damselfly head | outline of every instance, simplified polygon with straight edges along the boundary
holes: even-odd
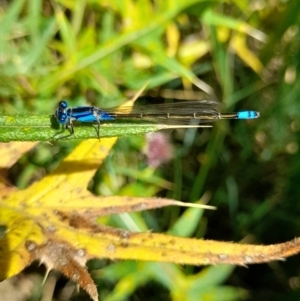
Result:
[[[67,102],[65,101],[61,101],[60,100],[59,105],[56,111],[55,112],[55,116],[57,120],[57,122],[61,124],[65,124],[67,121],[67,113],[66,115]]]

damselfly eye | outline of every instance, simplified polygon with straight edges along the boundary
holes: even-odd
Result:
[[[64,113],[62,113],[58,115],[57,118],[59,123],[65,123],[67,118],[67,115]]]
[[[59,107],[63,108],[63,109],[67,108],[67,102],[65,101],[60,101],[59,103]]]

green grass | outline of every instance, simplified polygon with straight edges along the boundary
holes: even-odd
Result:
[[[88,104],[104,107],[120,105],[142,87],[145,83],[149,83],[140,101],[145,103],[169,101],[181,95],[184,89],[188,99],[199,97],[190,91],[203,92],[202,98],[217,98],[222,102],[224,111],[254,109],[261,112],[261,118],[253,121],[220,121],[211,129],[166,131],[177,156],[156,168],[148,167],[144,150],[146,143],[144,136],[125,137],[120,139],[111,154],[97,173],[90,189],[101,195],[126,195],[145,196],[156,195],[188,201],[196,201],[205,193],[211,197],[210,204],[218,207],[217,212],[200,212],[170,208],[111,218],[105,222],[115,226],[144,231],[148,229],[184,236],[231,241],[245,240],[261,244],[277,243],[292,239],[300,233],[299,216],[300,144],[300,57],[298,0],[276,1],[276,6],[265,0],[265,7],[256,6],[249,1],[154,1],[69,1],[15,0],[1,3],[0,20],[0,121],[7,116],[13,116],[14,127],[10,127],[6,142],[23,132],[22,140],[30,140],[25,128],[32,125],[35,140],[48,140],[57,130],[51,122],[51,117],[60,99],[68,98],[71,106]],[[246,268],[221,267],[183,267],[152,263],[124,262],[91,262],[90,266],[102,300],[185,300],[253,300],[298,300],[300,293],[293,281],[298,277],[299,255],[283,262]],[[52,144],[42,144],[9,171],[11,179],[20,187],[24,187],[43,174],[53,169],[74,144],[59,141]],[[96,134],[89,126],[77,126],[78,138]],[[164,99],[171,89],[174,96]],[[0,135],[6,135],[5,129],[0,127]],[[33,129],[45,125],[45,131]],[[261,62],[263,69],[259,71],[257,61]],[[184,297],[180,294],[185,290],[189,292]],[[15,115],[22,114],[24,120]]]

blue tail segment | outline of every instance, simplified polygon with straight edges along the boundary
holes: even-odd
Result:
[[[259,117],[260,116],[259,112],[253,111],[242,111],[237,113],[237,119],[254,119]]]

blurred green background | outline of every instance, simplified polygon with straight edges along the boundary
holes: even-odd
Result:
[[[186,201],[198,201],[202,196],[218,208],[217,212],[168,208],[140,213],[109,217],[100,222],[137,231],[152,230],[156,232],[192,237],[229,241],[268,244],[278,243],[293,239],[300,234],[300,154],[299,150],[300,134],[300,28],[299,2],[295,0],[220,1],[172,0],[78,1],[0,0],[0,111],[8,113],[33,112],[53,113],[60,98],[68,99],[71,106],[87,104],[103,107],[119,106],[145,84],[149,83],[139,103],[158,103],[179,100],[219,99],[223,112],[250,109],[260,111],[260,119],[248,121],[218,121],[213,129],[164,131],[158,134],[120,138],[110,155],[95,176],[89,188],[99,195],[161,196]],[[286,261],[252,266],[247,268],[226,266],[196,267],[154,263],[93,261],[89,265],[103,300],[300,300],[300,256],[293,256]],[[52,145],[42,144],[21,159],[9,172],[11,181],[22,189],[54,168],[75,144],[60,141]],[[61,300],[66,287],[66,280],[58,276],[55,294],[46,300]],[[38,300],[44,292],[38,289],[32,291],[28,300]],[[83,292],[63,300],[90,300]],[[32,269],[25,273],[30,278]]]

